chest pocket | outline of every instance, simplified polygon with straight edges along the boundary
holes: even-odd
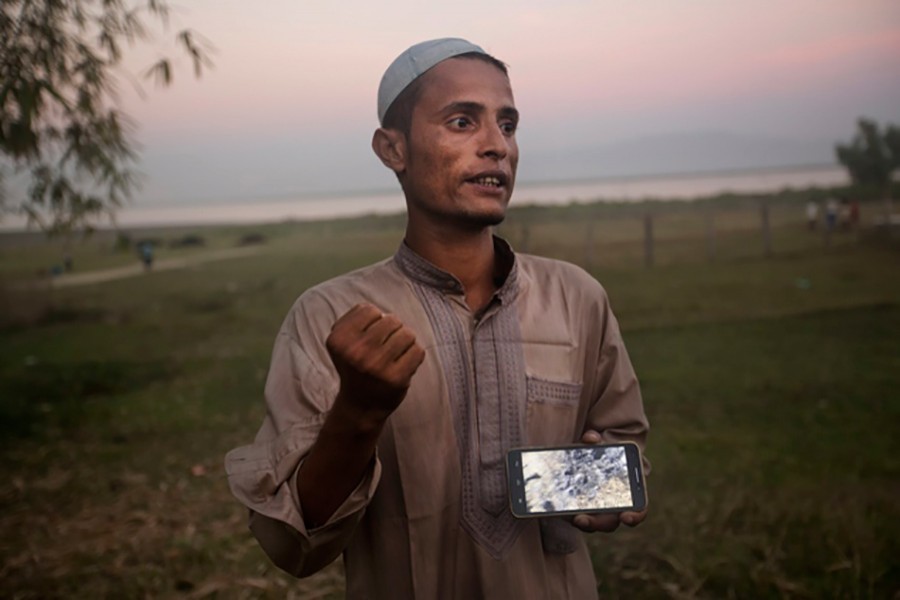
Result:
[[[527,422],[526,445],[535,446],[570,444],[576,442],[576,430],[582,387],[580,383],[556,381],[529,376],[526,378],[527,392],[527,409],[526,416]]]

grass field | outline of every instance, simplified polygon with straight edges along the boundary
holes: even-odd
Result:
[[[518,209],[500,230],[518,248],[583,264],[607,287],[640,378],[652,427],[648,453],[653,464],[650,518],[639,528],[590,538],[602,597],[618,598],[899,598],[900,589],[900,319],[900,244],[869,229],[833,235],[827,248],[821,233],[806,232],[800,201],[772,200],[772,256],[764,257],[758,200],[733,199],[721,202]],[[0,481],[0,598],[320,598],[343,597],[340,564],[304,581],[291,580],[271,566],[245,528],[245,513],[228,492],[221,461],[225,451],[251,439],[263,416],[262,387],[274,334],[294,297],[316,282],[392,254],[403,233],[399,216],[336,221],[132,232],[161,240],[158,260],[185,259],[187,266],[91,285],[55,287],[48,278],[34,279],[62,257],[59,243],[18,235],[0,235],[0,450],[6,474]],[[136,262],[134,253],[113,251],[113,235],[100,233],[71,247],[77,272],[122,267]],[[266,237],[255,254],[208,262],[193,259],[233,246],[250,232]],[[643,216],[654,212],[655,266],[644,267]],[[204,236],[205,247],[169,248],[166,243],[191,233]],[[715,226],[715,257],[710,257],[709,216]],[[864,224],[878,207],[863,205]]]

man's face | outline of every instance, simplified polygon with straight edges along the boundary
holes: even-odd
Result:
[[[457,58],[439,63],[423,76],[421,93],[413,109],[404,170],[400,177],[407,197],[411,223],[423,219],[439,224],[449,224],[475,229],[497,224],[503,220],[513,188],[518,159],[518,150],[515,135],[518,118],[508,77],[494,66],[479,59]]]

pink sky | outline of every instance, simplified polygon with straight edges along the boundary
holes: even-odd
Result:
[[[383,68],[406,46],[424,39],[451,35],[469,38],[508,63],[519,109],[523,112],[522,137],[537,149],[596,144],[670,132],[710,130],[805,139],[849,136],[859,114],[900,122],[900,3],[896,0],[642,0],[638,2],[571,0],[550,3],[536,0],[443,3],[435,7],[410,0],[386,2],[269,0],[255,4],[241,0],[196,0],[185,4],[173,26],[191,25],[216,45],[215,69],[195,82],[185,61],[171,89],[159,90],[147,83],[148,98],[141,100],[123,85],[123,97],[130,113],[140,122],[149,179],[146,195],[202,196],[203,181],[178,191],[166,183],[166,171],[160,166],[176,147],[189,160],[210,161],[204,153],[276,146],[270,159],[274,164],[287,153],[315,163],[316,148],[323,149],[321,161],[344,157],[342,184],[357,187],[348,173],[361,172],[359,187],[390,183],[389,177],[371,179],[367,142],[375,123],[374,97]],[[138,73],[159,53],[156,46],[134,51],[126,66]],[[243,175],[250,186],[269,177],[250,172]],[[294,186],[299,191],[307,184],[301,171]],[[309,169],[319,174],[330,162]]]

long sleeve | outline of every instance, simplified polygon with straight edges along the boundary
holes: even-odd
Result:
[[[263,549],[275,564],[287,572],[299,577],[313,574],[337,558],[345,548],[374,494],[380,478],[381,466],[377,456],[357,487],[324,525],[308,530],[296,494],[296,479],[298,468],[316,440],[336,394],[337,384],[333,371],[321,364],[321,354],[305,351],[300,341],[305,336],[316,338],[298,302],[286,320],[276,340],[265,390],[267,414],[254,443],[231,451],[226,455],[225,464],[229,485],[234,496],[250,509],[250,528]]]

